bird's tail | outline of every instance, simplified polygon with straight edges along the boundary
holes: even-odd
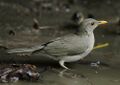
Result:
[[[29,48],[21,48],[13,49],[9,49],[8,48],[7,53],[31,53],[37,50],[39,50],[45,47],[43,46],[39,45],[41,46],[36,46]]]

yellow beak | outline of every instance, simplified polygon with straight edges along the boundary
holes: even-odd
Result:
[[[99,25],[109,23],[106,21],[98,21]]]

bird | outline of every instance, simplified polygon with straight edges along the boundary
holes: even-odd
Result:
[[[75,11],[71,16],[69,21],[67,22],[62,23],[64,24],[59,25],[57,26],[59,27],[54,27],[55,31],[56,29],[57,28],[57,31],[55,32],[59,32],[54,34],[56,34],[56,36],[64,35],[68,33],[74,33],[78,31],[79,26],[81,23],[85,18],[85,17],[82,12],[78,11]]]
[[[73,21],[73,23],[78,24],[80,24],[84,19],[85,18],[82,12],[78,11],[74,12],[71,18],[71,21]]]
[[[93,31],[94,33],[95,27],[96,29],[99,25],[108,23],[108,22],[103,20],[99,21],[95,19],[91,18],[86,18],[88,19],[84,19],[81,23],[77,29],[79,30],[75,33],[70,33],[66,35],[58,37],[49,41],[48,42],[41,45],[34,46],[30,48],[25,48],[9,49],[6,51],[9,53],[26,53],[28,52],[32,54],[37,53],[41,53],[41,52],[46,54],[50,56],[50,58],[55,60],[59,62],[60,66],[64,68],[65,69],[69,69],[66,65],[65,67],[65,62],[74,62],[82,59],[88,55],[92,50],[94,46],[95,40],[94,35]]]

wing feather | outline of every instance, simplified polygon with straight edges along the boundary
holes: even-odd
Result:
[[[85,40],[83,38],[76,35],[69,35],[67,36],[61,37],[46,45],[46,47],[44,47],[44,51],[49,54],[55,56],[59,57],[60,56],[64,56],[76,54],[79,54],[83,52],[88,48],[87,43],[86,41],[85,43]]]

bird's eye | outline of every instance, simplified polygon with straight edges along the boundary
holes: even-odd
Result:
[[[96,23],[92,22],[91,25],[94,25]]]

